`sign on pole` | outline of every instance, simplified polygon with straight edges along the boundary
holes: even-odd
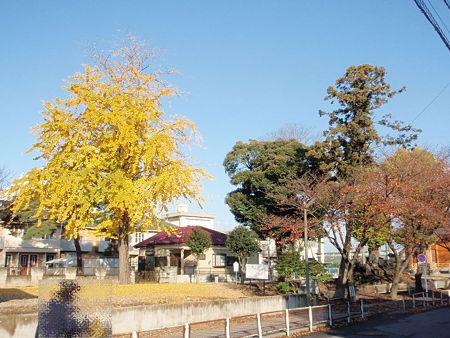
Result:
[[[249,279],[256,279],[267,280],[269,277],[269,269],[268,265],[264,264],[246,264],[246,278]]]
[[[421,263],[425,263],[427,262],[427,258],[425,254],[422,253],[418,255],[417,258],[418,262]]]
[[[233,270],[235,274],[235,283],[237,284],[238,275],[239,269],[239,264],[236,260],[233,264]]]

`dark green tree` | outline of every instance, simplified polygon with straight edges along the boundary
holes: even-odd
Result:
[[[249,257],[261,251],[258,239],[256,232],[244,226],[238,226],[229,233],[226,242],[226,246],[230,253],[238,258],[240,273],[242,277],[241,282],[244,283],[245,277],[245,267],[247,263]]]
[[[291,212],[280,207],[273,197],[273,193],[276,189],[278,195],[290,196],[296,193],[290,189],[289,182],[296,177],[300,177],[307,172],[317,170],[318,165],[315,158],[307,155],[309,148],[295,140],[278,139],[274,141],[265,141],[251,140],[247,143],[237,142],[232,149],[226,156],[224,163],[225,171],[229,175],[231,184],[238,187],[227,195],[226,201],[237,222],[249,227],[262,237],[267,235],[264,226],[269,216],[274,215],[282,216]]]
[[[206,232],[200,229],[194,229],[190,234],[186,243],[186,245],[190,247],[191,253],[195,258],[196,262],[196,272],[198,276],[198,263],[200,256],[204,254],[208,248],[210,248],[212,244],[211,236]]]

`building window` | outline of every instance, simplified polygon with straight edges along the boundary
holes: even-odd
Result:
[[[144,234],[142,232],[138,232],[134,234],[134,238],[135,236],[134,241],[135,243],[139,243],[143,241],[144,239]]]
[[[54,254],[46,254],[46,255],[45,261],[47,262],[49,261],[54,260],[55,256]]]
[[[32,267],[37,266],[37,255],[30,255],[30,266]]]
[[[217,255],[213,255],[213,266],[216,267],[225,267],[226,265],[226,255],[224,254],[215,254]]]
[[[5,261],[5,267],[10,267],[11,265],[12,255],[10,254],[6,254]]]

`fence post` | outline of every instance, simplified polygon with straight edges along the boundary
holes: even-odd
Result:
[[[290,329],[289,316],[289,312],[287,308],[285,311],[285,317],[286,331],[286,335],[289,336],[290,336]]]
[[[261,338],[262,338],[262,334],[261,319],[260,313],[257,313],[257,323],[258,337]]]
[[[226,338],[230,338],[230,320],[227,316],[225,326],[225,332]]]
[[[189,322],[186,322],[185,326],[184,327],[184,338],[189,338],[190,336],[190,327]]]
[[[405,297],[403,297],[402,302],[403,311],[406,311],[406,304]]]
[[[426,293],[422,292],[423,300],[423,306],[426,307],[427,306],[427,302],[425,298],[425,294]]]
[[[360,300],[360,304],[361,318],[363,319],[365,318],[364,309],[364,303],[363,299]]]
[[[415,299],[415,294],[412,295],[413,305],[414,310],[416,308]]]
[[[435,302],[434,291],[430,292],[432,293],[432,306],[435,306]]]
[[[331,326],[333,325],[332,310],[332,306],[329,302],[328,307],[328,311],[329,321],[329,325]]]
[[[313,322],[312,307],[310,306],[309,305],[308,310],[309,324],[309,328],[310,332],[313,332]]]
[[[440,292],[440,302],[442,306],[443,304],[443,294],[444,293]]]
[[[347,310],[348,316],[347,320],[349,324],[351,321],[351,307],[350,302],[347,302]]]
[[[132,334],[132,336],[130,337],[134,338],[138,338],[138,335],[136,331],[133,331]]]

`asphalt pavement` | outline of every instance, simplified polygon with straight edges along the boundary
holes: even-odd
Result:
[[[356,338],[379,337],[400,338],[404,337],[413,338],[450,338],[450,307],[445,307],[434,310],[412,314],[386,314],[381,317],[365,322],[354,323],[353,325],[324,332],[319,332],[306,336],[313,338]]]

